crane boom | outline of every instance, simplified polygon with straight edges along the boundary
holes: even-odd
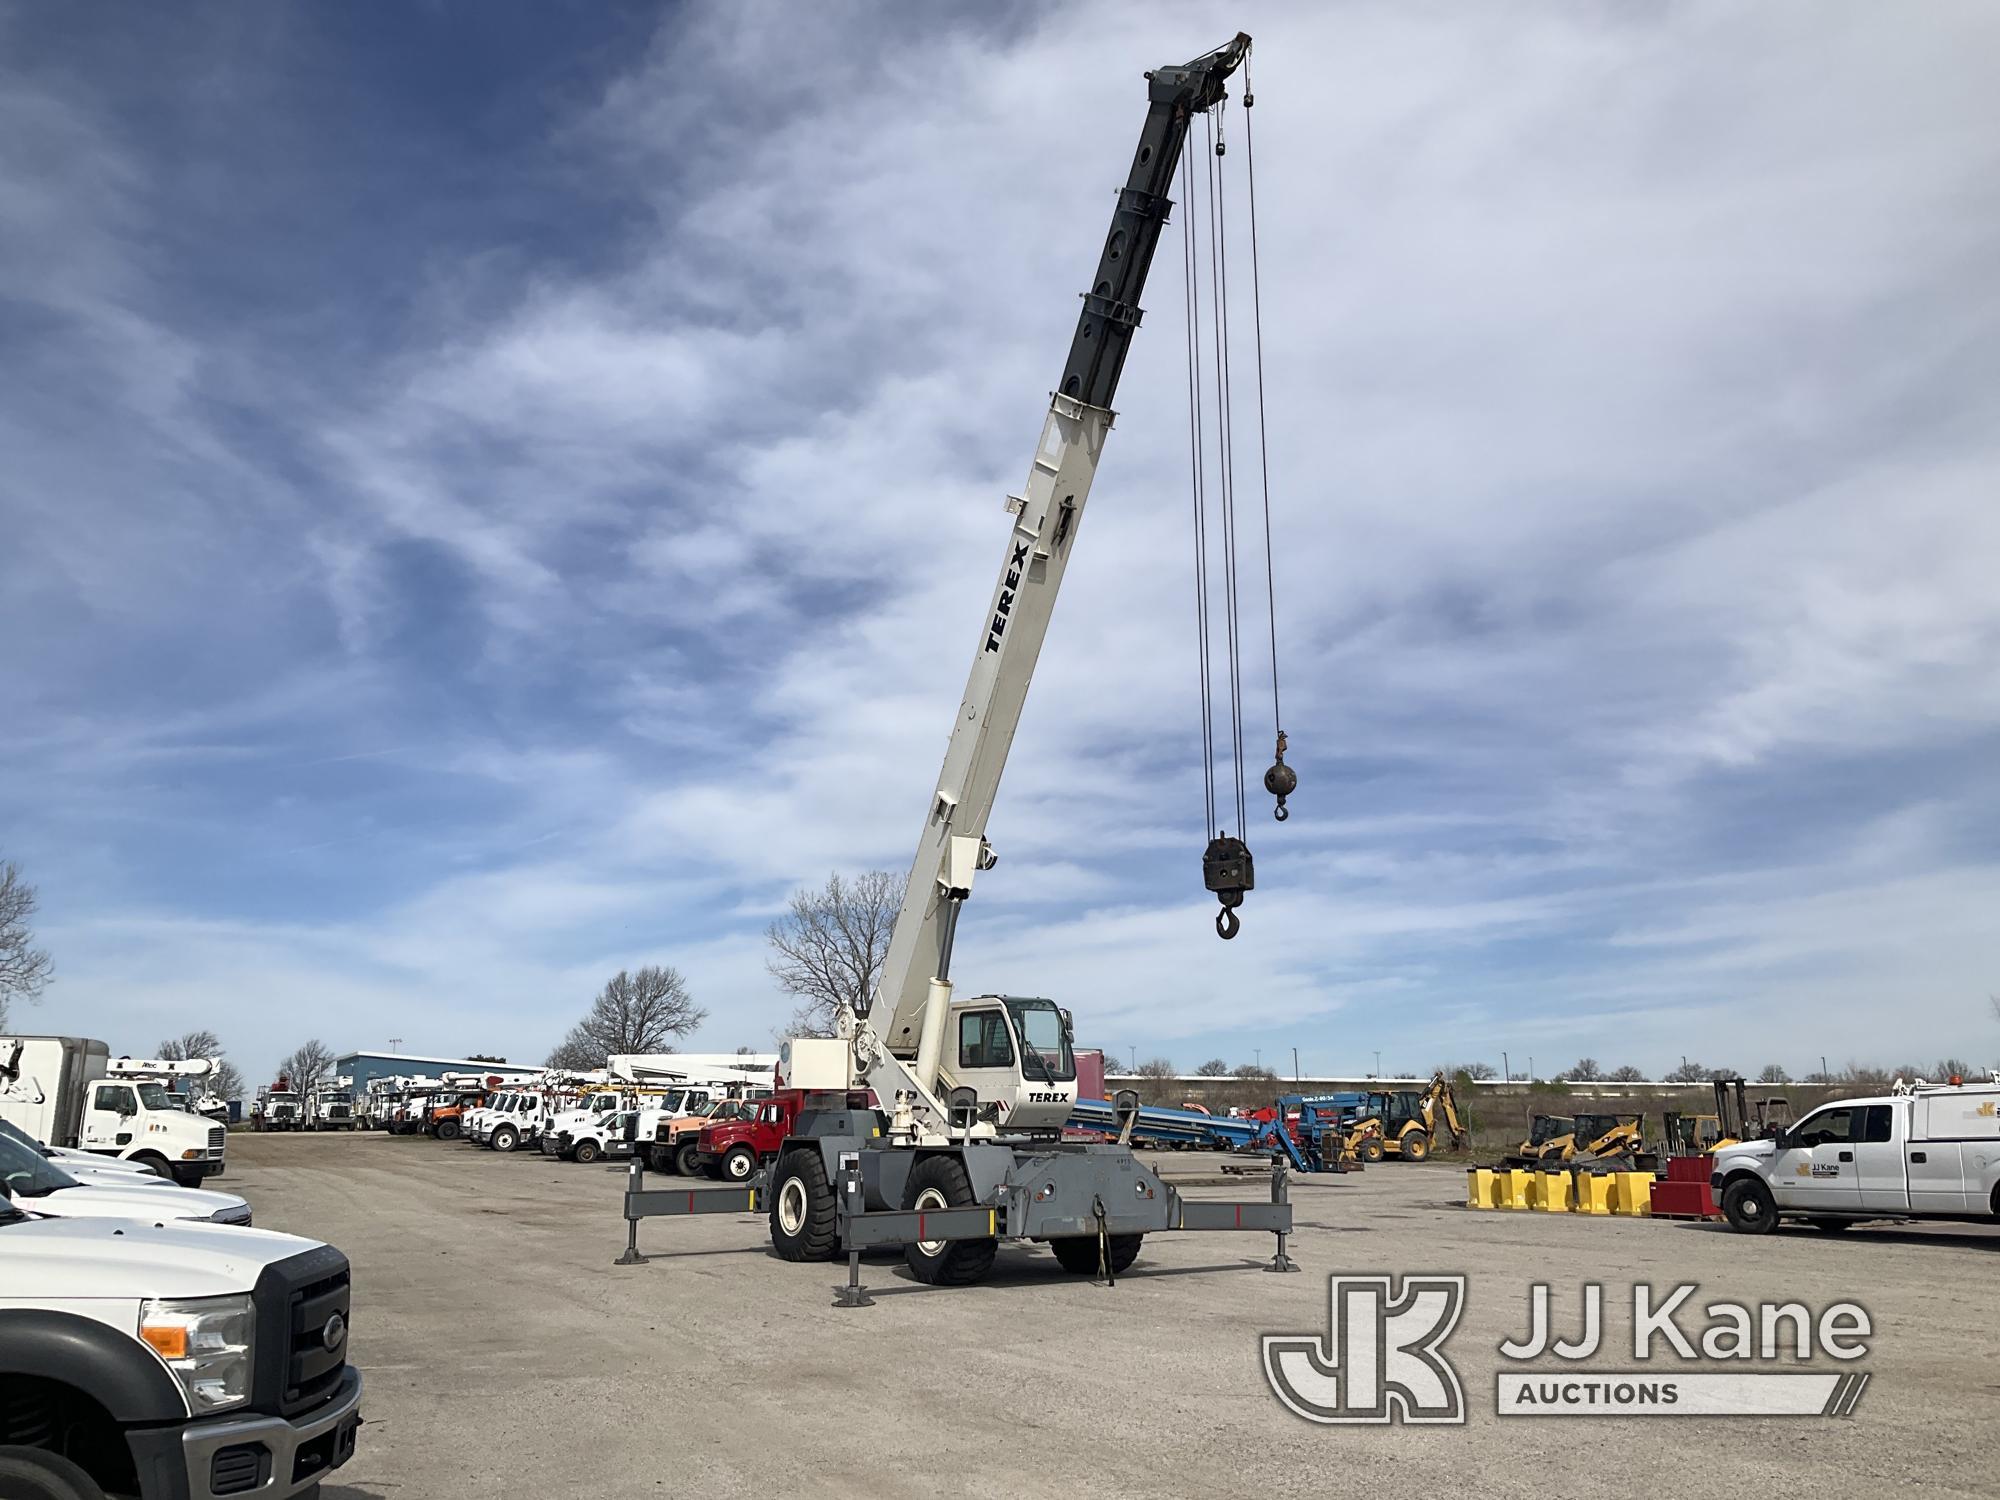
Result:
[[[1113,414],[1111,405],[1133,334],[1142,318],[1139,300],[1171,202],[1168,196],[1192,116],[1225,98],[1225,83],[1246,55],[1250,38],[1241,34],[1222,47],[1187,64],[1148,73],[1149,109],[1071,345],[1023,491],[1005,501],[1011,524],[989,605],[982,618],[972,665],[888,947],[877,992],[865,1017],[844,1017],[843,1028],[854,1041],[855,1072],[888,1098],[887,1084],[918,1095],[917,1104],[936,1112],[940,1051],[950,999],[949,964],[957,911],[970,892],[973,874],[994,861],[984,833]]]

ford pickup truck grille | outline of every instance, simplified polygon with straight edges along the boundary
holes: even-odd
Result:
[[[261,1274],[255,1290],[257,1362],[253,1404],[257,1410],[290,1418],[312,1410],[332,1396],[340,1384],[347,1353],[347,1320],[350,1314],[350,1270],[345,1256],[328,1245],[271,1265]]]

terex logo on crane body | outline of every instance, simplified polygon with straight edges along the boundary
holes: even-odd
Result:
[[[1029,550],[1028,543],[1015,543],[1008,571],[1003,582],[985,649],[989,652],[997,652],[1009,618],[1016,591],[1019,586]]]

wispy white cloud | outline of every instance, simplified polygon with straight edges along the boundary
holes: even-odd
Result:
[[[154,142],[118,109],[119,53],[9,91],[0,180],[26,387],[0,401],[12,553],[0,559],[0,627],[49,648],[1,667],[12,700],[0,840],[41,879],[65,979],[48,1004],[135,1045],[212,1013],[254,1065],[311,1029],[537,1052],[609,967],[661,957],[687,968],[714,1012],[705,1041],[759,1041],[786,1011],[762,971],[759,932],[785,890],[835,867],[901,866],[935,772],[1001,533],[1140,108],[1136,70],[1219,41],[1199,6],[863,17],[763,6],[679,10],[585,91],[508,90],[501,147],[417,135],[406,151],[450,167],[454,221],[423,220],[394,288],[313,261],[292,319],[264,326],[226,292],[195,299]],[[964,983],[1058,994],[1104,1042],[1350,1062],[1379,1045],[1415,1064],[1522,1043],[1663,1063],[1695,1028],[1730,1038],[1731,1061],[1980,1048],[2000,814],[1990,770],[2000,739],[1996,370],[1994,14],[1933,6],[1920,23],[1848,6],[1537,12],[1300,6],[1259,12],[1256,119],[1286,723],[1304,779],[1291,824],[1253,829],[1262,878],[1237,944],[1216,944],[1195,872],[1201,843],[1173,248],[1164,249],[1105,465],[991,833],[1002,851],[960,939]],[[1253,669],[1253,756],[1269,738]]]

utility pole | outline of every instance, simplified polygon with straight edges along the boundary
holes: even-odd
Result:
[[[389,1038],[389,1044],[392,1055],[394,1055],[403,1038]]]
[[[1503,1050],[1503,1081],[1511,1083],[1512,1079],[1511,1074],[1511,1067],[1508,1058],[1507,1052]]]
[[[1820,1073],[1820,1082],[1825,1083],[1830,1081],[1829,1071],[1826,1056],[1822,1055],[1821,1061],[1822,1065]]]
[[[1375,1061],[1375,1070],[1372,1076],[1378,1079],[1381,1077],[1381,1066],[1380,1061],[1381,1053],[1380,1049],[1374,1049],[1373,1054]]]
[[[1532,1055],[1529,1055],[1528,1061],[1529,1065],[1528,1070],[1528,1081],[1532,1083],[1536,1077]]]
[[[1294,1079],[1296,1084],[1300,1079],[1300,1070],[1298,1054],[1298,1048],[1292,1048],[1294,1063]]]
[[[1136,1044],[1128,1044],[1130,1050],[1132,1062],[1132,1071],[1136,1075]]]
[[[1261,1047],[1253,1049],[1253,1055],[1256,1067],[1261,1068]]]

